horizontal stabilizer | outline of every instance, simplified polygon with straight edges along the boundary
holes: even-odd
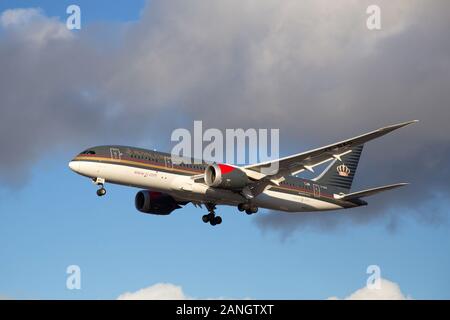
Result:
[[[396,183],[398,184],[394,184],[373,188],[364,190],[347,194],[335,194],[334,197],[335,199],[348,200],[356,199],[373,195],[378,193],[381,192],[393,189],[399,187],[404,186],[409,184],[407,183]]]

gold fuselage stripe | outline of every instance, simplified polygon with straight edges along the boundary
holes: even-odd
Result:
[[[107,162],[109,163],[111,162],[119,164],[125,164],[142,166],[151,168],[164,169],[170,171],[175,171],[179,172],[188,173],[192,175],[195,175],[200,173],[204,171],[202,171],[186,170],[177,168],[158,165],[145,162],[135,161],[131,160],[117,159],[104,157],[100,157],[96,156],[97,157],[87,156],[78,156],[74,158],[74,160],[79,161],[103,162]]]

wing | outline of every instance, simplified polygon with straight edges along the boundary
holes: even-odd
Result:
[[[334,159],[340,160],[340,157],[352,151],[352,148],[387,134],[395,130],[410,124],[418,122],[418,120],[415,120],[381,128],[377,130],[329,145],[305,152],[286,157],[271,161],[246,166],[242,167],[248,171],[253,171],[258,173],[262,173],[266,176],[272,176],[272,179],[282,177],[288,175],[296,174],[305,170],[312,171],[314,167]]]
[[[297,174],[305,170],[312,171],[314,167],[335,159],[341,160],[341,157],[346,154],[352,152],[352,149],[374,139],[385,135],[395,130],[413,123],[419,122],[417,120],[401,123],[385,127],[345,140],[316,149],[271,161],[246,166],[242,168],[251,179],[258,180],[249,186],[249,194],[248,198],[255,196],[262,192],[267,185],[272,184],[276,185],[283,181],[285,176]]]

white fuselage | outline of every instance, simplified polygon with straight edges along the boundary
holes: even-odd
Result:
[[[155,170],[117,164],[86,161],[72,161],[69,165],[72,170],[84,176],[92,178],[103,178],[106,182],[134,187],[167,193],[179,200],[191,201],[195,203],[214,203],[220,205],[230,205],[234,206],[247,201],[241,194],[230,190],[214,188],[209,187],[203,183],[197,183],[189,176]],[[342,209],[343,207],[336,204],[311,197],[307,197],[300,194],[284,193],[270,190],[270,186],[252,200],[252,204],[258,207],[289,212],[316,211]]]

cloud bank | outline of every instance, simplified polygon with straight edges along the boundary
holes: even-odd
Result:
[[[127,292],[120,295],[117,299],[120,300],[187,300],[196,299],[185,294],[181,286],[179,286],[169,283],[158,283],[134,292]],[[357,290],[343,299],[347,300],[401,300],[410,299],[412,298],[404,294],[403,294],[398,284],[389,280],[381,278],[380,281],[380,289],[370,289],[366,286]],[[327,298],[330,300],[340,299],[337,296]],[[208,298],[211,299],[225,299],[223,298]]]
[[[127,292],[120,295],[117,299],[120,300],[187,300],[198,299],[185,294],[181,286],[176,285],[169,283],[157,283],[151,286],[132,292]],[[230,298],[218,297],[216,298],[201,298],[203,299],[222,300]]]
[[[398,284],[382,278],[380,280],[380,289],[370,289],[366,286],[354,292],[345,298],[345,300],[402,300],[411,299],[411,297],[404,295],[401,290]],[[327,299],[333,300],[338,299],[337,297],[331,297]]]
[[[121,295],[116,299],[121,300],[184,300],[191,299],[185,295],[181,287],[168,283],[158,283],[149,287],[141,289],[135,292],[127,292]]]
[[[287,154],[326,144],[395,122],[413,119],[421,120],[419,125],[406,128],[366,147],[356,179],[365,181],[364,187],[400,181],[412,182],[407,188],[384,194],[382,202],[373,200],[365,213],[356,211],[335,223],[340,215],[307,216],[289,216],[276,213],[259,216],[257,223],[264,230],[296,230],[305,226],[334,228],[343,222],[362,223],[381,217],[394,229],[400,210],[422,221],[440,224],[449,216],[447,210],[437,203],[445,202],[450,192],[450,130],[447,122],[450,117],[450,39],[447,35],[450,27],[450,5],[448,1],[379,1],[382,17],[382,30],[370,32],[366,27],[366,8],[372,1],[347,0],[347,5],[325,1],[266,1],[246,0],[208,1],[156,0],[148,3],[137,22],[111,26],[91,24],[76,33],[68,31],[63,22],[37,9],[12,9],[0,13],[0,149],[0,183],[10,186],[23,184],[35,162],[60,150],[77,152],[89,145],[120,143],[169,149],[170,132],[177,127],[192,128],[192,120],[204,120],[204,127],[231,128],[280,128],[281,151]]]

